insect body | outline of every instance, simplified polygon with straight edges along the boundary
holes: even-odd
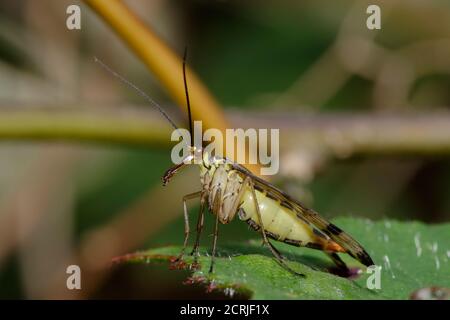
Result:
[[[321,250],[328,254],[338,267],[348,272],[347,266],[336,253],[344,253],[348,254],[363,264],[369,266],[374,264],[371,258],[361,245],[346,233],[279,189],[262,179],[254,175],[244,167],[225,158],[218,158],[202,152],[201,148],[190,146],[190,153],[182,162],[169,169],[163,176],[164,186],[182,168],[187,164],[200,157],[200,178],[203,189],[183,197],[185,228],[185,234],[183,248],[176,261],[180,261],[186,249],[190,232],[189,218],[186,201],[190,199],[200,198],[200,212],[197,223],[197,237],[191,254],[198,256],[199,242],[204,220],[204,212],[206,205],[215,217],[215,225],[210,269],[212,273],[215,259],[219,223],[226,224],[233,220],[237,215],[253,229],[260,232],[264,242],[281,265],[290,271],[296,273],[287,264],[279,252],[272,244],[269,239],[280,241],[296,246],[301,246]],[[106,70],[134,89],[160,111],[176,130],[179,130],[162,108],[147,95],[133,84],[109,68],[102,62],[96,59]],[[186,52],[183,62],[183,73],[189,119],[190,132],[192,137],[192,123],[185,68]]]
[[[308,247],[326,252],[341,269],[348,270],[345,264],[336,253],[347,253],[367,266],[373,265],[373,261],[361,245],[340,229],[269,183],[254,175],[242,166],[224,158],[212,157],[208,154],[204,154],[200,167],[201,191],[191,194],[184,198],[185,230],[185,237],[184,246],[178,260],[182,259],[189,235],[188,213],[186,204],[186,200],[196,197],[201,198],[201,206],[197,229],[197,237],[192,254],[198,255],[199,237],[202,230],[204,217],[205,204],[216,218],[211,266],[209,271],[213,270],[219,223],[227,224],[237,216],[256,231],[260,231],[264,242],[269,248],[282,266],[295,273],[291,268],[287,266],[281,255],[268,239],[281,241],[291,245]],[[202,152],[193,148],[191,155],[187,157],[183,163],[168,170],[162,179],[166,185],[173,175],[182,167],[193,159],[195,152]]]

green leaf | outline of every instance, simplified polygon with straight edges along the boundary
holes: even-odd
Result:
[[[329,272],[334,265],[323,252],[310,249],[293,247],[282,243],[274,242],[281,252],[288,260],[290,267],[306,276],[303,278],[292,274],[281,267],[271,256],[269,250],[261,246],[261,239],[253,240],[243,243],[220,245],[213,275],[208,274],[210,258],[206,253],[210,250],[202,249],[202,255],[199,260],[200,265],[198,269],[193,271],[192,279],[209,284],[210,288],[220,289],[231,295],[236,291],[254,299],[409,299],[412,293],[421,288],[434,286],[450,288],[450,224],[428,225],[416,222],[400,222],[387,220],[378,222],[348,218],[341,218],[333,221],[361,242],[377,264],[382,267],[381,276],[381,289],[368,289],[366,283],[371,274],[362,268],[357,278],[352,280],[337,276]],[[179,254],[181,247],[163,247],[122,257],[127,262],[142,262],[149,263],[169,260]],[[362,267],[359,263],[346,255],[340,255],[351,267]],[[193,262],[193,258],[188,255],[184,258],[188,264]]]

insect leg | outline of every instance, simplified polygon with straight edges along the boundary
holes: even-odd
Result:
[[[186,195],[183,197],[184,217],[185,226],[184,235],[184,240],[183,247],[180,253],[176,259],[175,258],[174,262],[177,262],[181,260],[184,255],[188,240],[190,231],[189,220],[187,206],[187,200],[193,199],[198,197],[201,195],[201,191],[200,191]]]
[[[213,273],[214,265],[215,261],[216,249],[218,235],[219,217],[221,216],[222,204],[221,202],[222,198],[222,191],[220,187],[218,187],[216,195],[214,199],[213,207],[212,211],[216,213],[216,218],[213,237],[213,245],[211,257],[211,262],[210,266],[209,273]]]
[[[217,213],[216,218],[215,225],[214,229],[212,254],[211,257],[211,262],[210,266],[209,273],[213,273],[215,258],[216,253],[216,249],[218,234],[219,219],[219,215]]]
[[[254,201],[254,203],[256,211],[260,225],[260,227],[263,238],[264,243],[267,244],[270,250],[276,259],[277,262],[284,268],[290,272],[296,275],[304,277],[305,275],[297,272],[291,268],[286,264],[278,250],[272,245],[268,239],[265,231],[261,214],[258,202],[256,195],[256,192],[253,183],[250,178],[251,177],[247,177],[244,181],[244,186],[246,182],[247,183],[248,183],[251,189]]]
[[[347,266],[343,260],[339,257],[337,253],[332,252],[328,253],[327,251],[327,253],[332,260],[343,274],[349,274],[350,272],[349,268]]]
[[[200,210],[197,222],[197,233],[195,242],[191,255],[195,255],[195,261],[198,259],[199,253],[200,236],[203,229],[204,221],[204,212],[205,198],[202,194],[200,206]]]

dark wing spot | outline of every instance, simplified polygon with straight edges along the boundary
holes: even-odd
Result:
[[[256,184],[254,184],[254,189],[258,191],[263,192],[265,191],[262,187]]]
[[[266,194],[266,198],[267,197],[273,200],[278,201],[279,201],[279,198],[278,198],[270,192],[267,192]]]
[[[281,200],[280,205],[291,210],[293,210],[293,208],[291,204],[287,201],[282,201]]]
[[[357,253],[358,259],[360,262],[367,266],[375,265],[374,264],[374,263],[370,256],[369,256],[367,252],[363,251]]]
[[[314,235],[315,235],[323,239],[327,239],[325,235],[322,232],[315,228],[313,228],[313,231]]]
[[[327,227],[327,230],[331,233],[335,235],[340,235],[343,231],[339,228],[333,224],[330,223]]]

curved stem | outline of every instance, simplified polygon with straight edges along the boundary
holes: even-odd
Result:
[[[135,14],[129,9],[123,1],[113,0],[84,0],[121,38],[156,76],[185,114],[187,114],[185,93],[183,80],[182,63],[182,59],[146,24]],[[220,106],[203,84],[190,68],[186,69],[193,118],[197,120],[202,120],[204,127],[210,127],[225,130],[228,126]],[[186,44],[182,44],[183,49]]]
[[[156,76],[185,114],[187,113],[185,92],[183,78],[182,59],[152,30],[151,26],[146,24],[134,13],[129,9],[123,1],[115,0],[84,0],[121,38],[128,46],[144,63]],[[225,133],[226,129],[231,127],[226,120],[221,107],[201,81],[190,68],[186,68],[186,73],[190,96],[192,119],[202,121],[203,128],[215,128]],[[259,173],[259,165],[248,164],[247,168],[257,174]],[[184,48],[186,44],[182,44]]]

